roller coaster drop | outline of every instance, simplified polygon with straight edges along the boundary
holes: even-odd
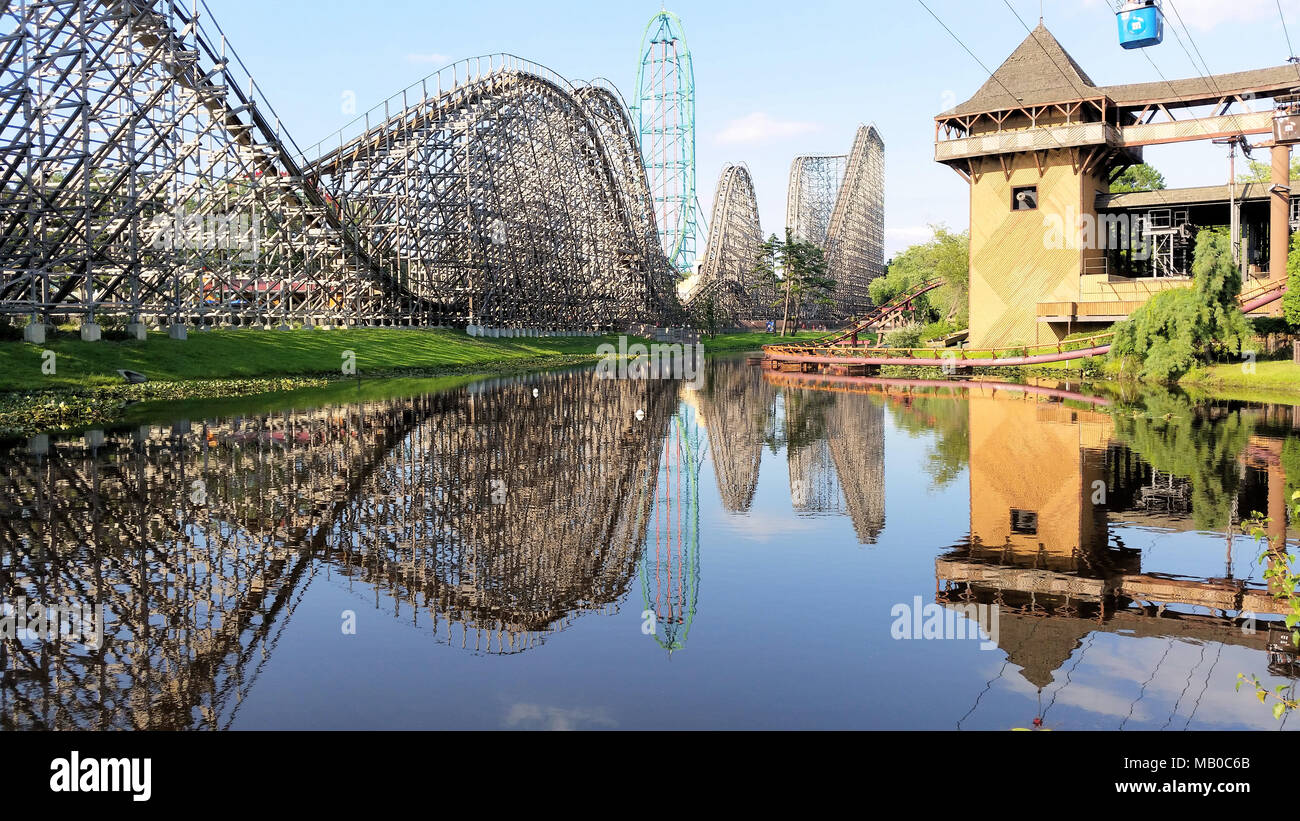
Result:
[[[505,54],[456,62],[400,93],[313,148],[300,151],[200,0],[192,7],[167,0],[95,1],[14,0],[0,5],[0,131],[0,315],[29,316],[35,324],[69,316],[88,324],[107,316],[138,323],[217,325],[479,325],[525,329],[592,329],[666,317],[678,309],[674,273],[660,246],[646,173],[626,106],[609,83],[574,84],[539,65]]]

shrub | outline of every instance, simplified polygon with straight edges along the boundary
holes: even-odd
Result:
[[[1197,235],[1193,264],[1194,286],[1189,289],[1182,288],[1158,293],[1127,319],[1115,326],[1115,335],[1110,354],[1112,359],[1135,358],[1143,362],[1139,374],[1142,379],[1163,382],[1175,381],[1219,350],[1238,352],[1251,330],[1235,299],[1241,290],[1240,272],[1232,259],[1229,239],[1221,229],[1205,229]]]
[[[946,320],[939,320],[941,321],[932,322],[924,326],[921,333],[921,341],[928,342],[942,338],[959,330],[953,323]]]
[[[886,333],[884,337],[884,346],[890,348],[912,348],[919,347],[922,340],[922,329],[920,325],[913,324],[902,326]]]

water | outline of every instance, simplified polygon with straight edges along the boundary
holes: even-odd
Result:
[[[364,400],[346,401],[350,387],[276,401],[142,407],[127,427],[0,445],[0,581],[5,601],[104,603],[104,642],[7,636],[0,644],[0,720],[10,728],[772,728],[1009,729],[1041,722],[1052,729],[1278,729],[1268,709],[1235,687],[1237,673],[1258,674],[1270,687],[1291,682],[1288,656],[1272,652],[1258,546],[1239,527],[1255,510],[1278,519],[1300,474],[1300,413],[1289,407],[1201,402],[1155,393],[1117,411],[1102,399],[1055,390],[974,384],[962,388],[765,374],[742,358],[711,360],[701,391],[670,381],[609,381],[580,370],[414,391],[411,382],[364,386]],[[987,636],[923,638],[925,622],[966,605],[985,605]]]

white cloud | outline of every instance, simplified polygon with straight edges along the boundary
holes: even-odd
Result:
[[[427,64],[435,64],[440,66],[448,64],[453,60],[450,56],[439,53],[429,53],[427,54],[407,54],[406,58],[408,62]]]
[[[564,731],[600,727],[617,727],[617,722],[605,707],[590,708],[582,707],[568,708],[528,703],[517,703],[510,706],[507,714],[504,719],[505,726],[510,728],[537,729],[556,731]]]
[[[808,533],[815,530],[820,525],[810,517],[800,517],[769,511],[752,510],[744,514],[727,516],[723,523],[725,528],[755,542],[767,543],[779,538]]]
[[[1231,3],[1220,0],[1179,0],[1175,3],[1166,3],[1166,15],[1177,23],[1180,16],[1183,24],[1190,28],[1207,31],[1223,23],[1232,22],[1252,22],[1272,20],[1278,20],[1278,8],[1275,0],[1235,0]]]
[[[756,112],[731,121],[715,136],[715,141],[720,144],[752,143],[800,135],[817,131],[820,127],[811,122],[775,119],[765,112]]]
[[[1279,22],[1278,7],[1276,0],[1235,0],[1229,3],[1222,0],[1166,0],[1164,7],[1166,22],[1182,28],[1178,18],[1189,28],[1198,31],[1208,31],[1224,23]],[[1297,19],[1298,15],[1293,10],[1286,13],[1288,22]],[[1092,6],[1102,5],[1106,0],[1088,0],[1087,5]]]

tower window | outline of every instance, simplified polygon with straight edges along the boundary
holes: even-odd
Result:
[[[1038,206],[1038,194],[1036,186],[1025,186],[1023,187],[1017,187],[1012,189],[1012,202],[1011,206],[1013,211],[1019,211],[1036,210]]]
[[[1037,535],[1038,515],[1036,511],[1030,511],[1015,509],[1011,509],[1011,532],[1015,534],[1032,535]]]

